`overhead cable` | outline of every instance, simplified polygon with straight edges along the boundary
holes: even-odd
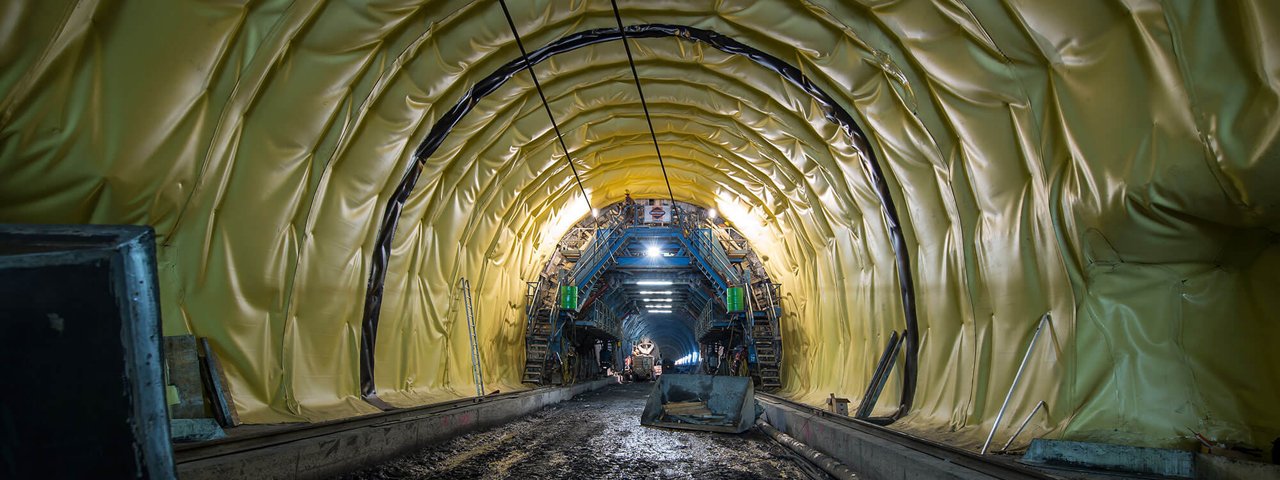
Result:
[[[661,169],[664,181],[666,184],[673,208],[676,205],[672,188],[666,171],[664,162],[648,108],[638,74],[621,19],[616,0],[611,0],[611,2],[618,29],[627,57],[639,95],[645,116]]]
[[[499,0],[502,9],[521,54],[521,58],[533,81],[545,111],[549,119],[568,164],[586,203],[588,208],[592,213],[596,212],[584,187],[577,171],[569,150],[563,140],[561,132],[550,108],[546,97],[527,54],[508,8],[504,0]]]

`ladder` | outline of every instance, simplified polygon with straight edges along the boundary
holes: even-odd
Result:
[[[687,231],[688,246],[692,253],[705,261],[706,265],[701,261],[692,262],[696,269],[708,278],[718,277],[729,286],[738,284],[741,280],[731,267],[731,263],[723,246],[715,238],[713,229],[707,228],[691,228]],[[720,285],[713,285],[717,295],[724,295],[725,291]]]
[[[776,389],[781,387],[780,374],[781,363],[778,348],[778,310],[775,291],[776,285],[764,280],[751,288],[750,301],[753,308],[748,308],[751,312],[752,328],[752,339],[756,352],[757,367],[761,380],[761,386],[765,389]]]
[[[558,289],[554,282],[544,276],[535,285],[531,285],[529,289],[535,293],[529,296],[530,301],[529,310],[530,314],[526,335],[526,362],[522,382],[540,385],[545,384],[545,369],[547,360],[550,355],[550,341],[553,331],[553,320],[559,316],[558,301]]]
[[[484,388],[481,369],[475,321],[473,310],[471,290],[469,280],[464,277],[460,279],[470,344],[470,350],[474,383],[476,384],[477,397],[484,397]]]

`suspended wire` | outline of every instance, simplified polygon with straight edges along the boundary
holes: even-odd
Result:
[[[676,205],[673,192],[671,187],[659,145],[645,98],[639,77],[627,39],[620,15],[616,0],[611,0],[613,11],[621,38],[639,95],[644,113],[662,172],[663,177],[674,209]]]
[[[571,156],[570,152],[564,141],[560,130],[549,105],[529,58],[505,1],[499,0],[501,6],[507,21],[521,54],[522,59],[533,81],[545,111],[549,119],[572,173],[586,203],[593,215],[596,213],[586,192]]]

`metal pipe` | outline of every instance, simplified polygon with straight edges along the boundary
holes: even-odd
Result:
[[[902,340],[896,331],[893,331],[870,380],[869,384],[859,405],[854,414],[855,418],[864,419],[869,417],[878,399],[886,379],[896,360],[897,354]]]
[[[857,475],[852,469],[835,459],[779,431],[762,419],[757,420],[757,426],[776,441],[801,456],[833,477],[839,479],[856,479]]]
[[[1050,313],[1046,313],[1042,317],[1035,331],[1004,400],[1000,409],[993,423],[991,430],[982,447],[980,454],[986,454],[990,444],[1001,421],[1004,415],[1009,402],[1027,363],[1045,323],[1051,319]]]
[[[1035,414],[1043,407],[1047,408],[1047,405],[1045,401],[1041,400],[1024,420],[1019,427],[1006,443],[998,452],[1007,452],[1016,437],[1021,434]]]

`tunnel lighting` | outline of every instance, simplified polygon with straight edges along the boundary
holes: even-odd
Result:
[[[673,300],[669,298],[644,298],[646,299],[642,299],[642,301],[647,302],[672,302]]]
[[[725,219],[733,223],[734,227],[751,242],[756,243],[765,237],[766,229],[763,220],[748,206],[743,206],[738,200],[729,198],[720,198],[717,203],[718,210],[725,214]]]
[[[673,294],[673,291],[667,290],[662,291],[641,291],[637,293],[645,295],[668,295]]]
[[[647,255],[650,257],[656,257],[661,256],[661,251],[658,247],[654,246],[647,247]],[[641,282],[638,284],[644,285],[647,283]],[[670,282],[665,283],[670,285]],[[660,282],[655,284],[661,284]]]
[[[693,352],[683,357],[675,362],[676,365],[685,365],[692,364],[696,363],[700,361],[700,354],[697,352]]]
[[[717,216],[717,210],[714,208],[711,208],[707,209],[706,214],[707,218],[711,219],[715,219]]]
[[[649,313],[668,314],[672,313],[672,310],[668,309],[649,309],[648,312]]]
[[[674,283],[671,281],[666,281],[646,280],[644,281],[640,281],[636,283],[637,285],[652,286],[668,286]],[[658,256],[652,253],[657,247],[650,247],[651,256]]]

